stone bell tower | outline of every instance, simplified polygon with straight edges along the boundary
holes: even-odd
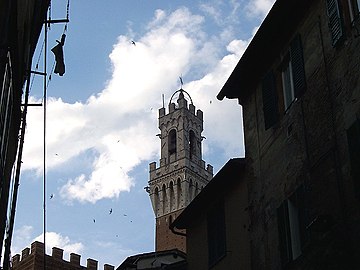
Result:
[[[156,135],[160,137],[161,151],[160,165],[157,169],[156,162],[150,163],[150,177],[148,190],[155,215],[156,221],[156,236],[155,241],[156,251],[168,250],[176,248],[186,252],[186,238],[178,234],[174,234],[169,228],[170,224],[193,199],[210,180],[213,176],[213,168],[210,164],[205,167],[205,163],[202,159],[202,149],[203,113],[200,109],[195,112],[195,107],[189,94],[181,88],[173,94],[170,100],[167,115],[164,107],[159,109],[159,124],[160,134]],[[177,96],[177,104],[173,103],[173,99]],[[188,106],[188,99],[190,103]]]

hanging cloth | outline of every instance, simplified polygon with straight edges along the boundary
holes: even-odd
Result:
[[[56,65],[55,66],[54,72],[55,74],[59,74],[59,76],[63,76],[63,75],[65,72],[65,68],[64,57],[63,48],[65,41],[66,36],[64,33],[61,38],[61,41],[55,40],[59,43],[56,46],[51,49],[55,56]]]

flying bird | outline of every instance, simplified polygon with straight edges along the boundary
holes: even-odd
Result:
[[[94,218],[93,220],[94,224],[96,221]]]
[[[51,194],[50,197],[50,199],[52,199],[54,195],[55,194]]]
[[[127,214],[123,214],[123,216],[127,216]]]
[[[112,210],[113,212],[112,207],[109,211],[109,215],[112,214]]]
[[[135,47],[136,45],[135,41],[131,40],[131,42]]]

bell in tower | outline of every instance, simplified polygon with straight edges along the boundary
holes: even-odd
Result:
[[[156,251],[168,250],[176,248],[185,252],[186,250],[186,241],[185,237],[170,231],[169,225],[194,198],[211,179],[213,176],[213,168],[210,164],[205,167],[205,163],[202,159],[202,147],[203,113],[200,109],[195,112],[195,107],[189,94],[185,90],[181,89],[175,92],[171,97],[169,102],[167,115],[164,107],[159,109],[159,121],[161,153],[159,167],[156,167],[156,162],[150,163],[150,177],[148,190],[155,215],[156,223],[156,237],[155,241]],[[177,96],[176,104],[174,101]]]

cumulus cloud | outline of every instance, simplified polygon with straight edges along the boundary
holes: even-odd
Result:
[[[217,101],[215,97],[231,73],[246,47],[248,40],[235,40],[226,43],[226,39],[230,36],[220,32],[218,37],[208,37],[203,30],[204,17],[192,14],[187,8],[181,8],[169,14],[162,10],[157,10],[147,28],[147,32],[136,41],[136,47],[130,43],[131,37],[123,35],[119,36],[109,56],[112,64],[112,75],[105,88],[88,98],[86,102],[67,103],[58,98],[49,98],[47,108],[47,166],[50,170],[56,167],[60,167],[70,160],[76,158],[90,149],[94,155],[90,173],[78,167],[78,175],[68,180],[60,190],[60,195],[66,200],[94,203],[105,198],[117,198],[122,191],[129,191],[136,181],[130,176],[130,172],[143,161],[156,161],[159,157],[159,142],[155,135],[158,131],[157,126],[157,111],[162,105],[162,93],[168,99],[180,86],[178,78],[182,73],[185,83],[183,87],[191,96],[196,107],[204,111],[204,121],[206,137],[204,144],[205,154],[219,149],[231,157],[243,155],[241,122],[234,127],[234,121],[240,121],[241,111],[236,101]],[[23,169],[42,171],[42,110],[33,109],[29,112],[26,138],[24,150]],[[227,48],[227,53],[220,57],[217,49],[221,46]],[[55,240],[65,242],[69,239],[49,235]],[[32,98],[31,103],[39,102]]]
[[[69,253],[75,253],[80,254],[84,249],[84,245],[80,242],[75,242],[71,240],[68,236],[64,236],[58,233],[54,232],[46,232],[46,253],[51,254],[53,247],[57,247],[64,250],[64,258],[69,257]],[[32,226],[24,225],[15,231],[14,236],[12,243],[12,254],[21,254],[22,249],[29,247],[35,241],[43,242],[44,238],[42,234],[34,238],[33,235],[34,228]]]
[[[80,242],[74,242],[70,240],[68,236],[62,236],[61,234],[54,232],[46,232],[46,252],[47,254],[51,254],[52,250],[53,247],[57,247],[63,249],[64,251],[65,259],[67,256],[68,258],[70,253],[82,254],[80,253],[84,250],[84,245]],[[33,243],[35,241],[43,242],[44,237],[43,234],[33,239]]]
[[[264,17],[268,13],[275,1],[276,0],[252,0],[246,5],[246,9],[249,16],[253,16]]]

